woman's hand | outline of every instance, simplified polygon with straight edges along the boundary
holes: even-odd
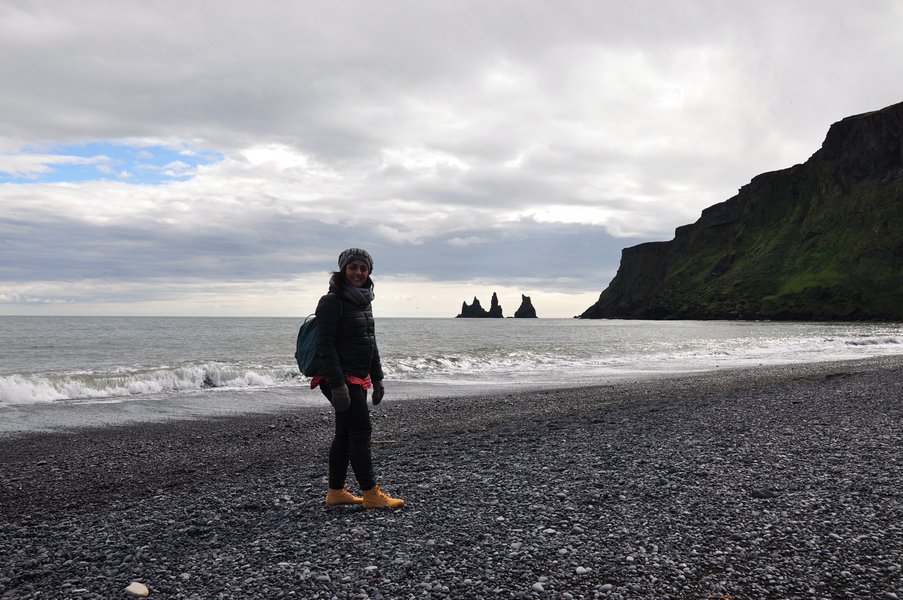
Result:
[[[336,412],[343,412],[349,408],[350,404],[350,394],[347,385],[343,383],[342,385],[331,389],[331,394],[330,401]]]
[[[378,405],[382,401],[385,391],[382,381],[373,381],[373,386],[372,401],[373,405]]]

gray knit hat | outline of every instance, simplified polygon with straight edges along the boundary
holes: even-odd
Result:
[[[350,248],[345,250],[339,255],[338,262],[339,270],[344,272],[346,265],[355,260],[359,260],[366,263],[368,266],[368,271],[372,273],[373,269],[373,261],[371,255],[365,250],[358,248]]]

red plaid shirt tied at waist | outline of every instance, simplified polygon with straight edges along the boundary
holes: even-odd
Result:
[[[372,384],[369,374],[364,379],[351,375],[345,375],[344,379],[347,384],[359,385],[366,390],[372,388]],[[321,383],[328,382],[328,377],[321,375],[316,375],[311,379],[310,388],[313,389],[320,385]]]

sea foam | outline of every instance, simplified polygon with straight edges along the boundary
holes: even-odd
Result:
[[[283,384],[297,376],[289,369],[263,369],[253,370],[232,366],[203,364],[174,368],[163,368],[139,371],[119,369],[109,373],[80,373],[29,375],[16,374],[0,377],[0,406],[41,403],[68,400],[100,399],[219,388],[269,387]]]

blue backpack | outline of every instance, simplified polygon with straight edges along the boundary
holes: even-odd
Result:
[[[295,358],[302,374],[308,377],[312,377],[317,374],[318,370],[316,341],[317,343],[317,319],[315,314],[311,314],[304,321],[299,330],[296,342],[296,347]],[[342,308],[341,300],[339,301],[340,315]]]
[[[310,377],[314,376],[317,372],[317,354],[316,350],[317,328],[317,320],[315,315],[309,315],[302,324],[299,330],[296,342],[296,348],[295,357],[300,370],[303,375]]]

